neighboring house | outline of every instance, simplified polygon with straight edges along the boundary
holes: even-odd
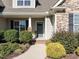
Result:
[[[37,38],[41,38],[38,40],[43,40],[47,39],[46,40],[51,38],[55,32],[56,33],[58,31],[64,31],[62,30],[68,31],[72,31],[76,32],[79,31],[79,23],[78,18],[79,20],[79,14],[75,12],[77,12],[77,10],[79,13],[79,10],[77,9],[79,9],[78,5],[77,7],[75,7],[78,3],[79,5],[79,1],[75,0],[0,0],[0,29],[15,29],[20,31],[23,30],[27,30],[31,31],[36,32],[37,36]]]

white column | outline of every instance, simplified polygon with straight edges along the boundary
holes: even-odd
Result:
[[[47,23],[48,19],[49,18],[45,17],[45,39],[47,39]]]
[[[29,27],[28,25],[29,28],[32,27],[31,22],[31,17],[29,17]]]
[[[28,31],[32,31],[32,20],[30,16],[29,18],[29,22],[28,27]]]

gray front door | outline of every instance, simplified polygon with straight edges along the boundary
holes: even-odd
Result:
[[[43,22],[37,22],[37,37],[43,37]]]

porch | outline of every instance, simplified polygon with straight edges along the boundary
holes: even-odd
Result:
[[[36,34],[36,40],[46,40],[51,38],[55,31],[54,32],[55,27],[54,29],[54,22],[55,24],[54,20],[54,16],[49,17],[51,16],[44,16],[42,17],[4,17],[0,19],[0,29],[15,29],[19,31],[21,31],[25,30],[33,32],[33,34]]]

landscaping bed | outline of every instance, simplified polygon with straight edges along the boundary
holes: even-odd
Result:
[[[68,54],[64,57],[60,59],[79,59],[79,55],[78,57],[76,54]],[[46,57],[46,59],[54,59],[52,58]]]
[[[29,49],[31,45],[29,42],[31,42],[32,38],[32,33],[27,31],[23,31],[19,32],[17,30],[9,29],[11,30],[1,31],[0,32],[0,59],[10,59],[19,55],[20,55]]]
[[[15,57],[20,55],[26,51],[30,48],[30,44],[27,44],[23,45],[25,44],[20,44],[20,46],[22,50],[16,51],[16,50],[12,53],[6,57],[4,58],[7,59],[11,59]]]
[[[46,42],[46,49],[47,55],[46,59],[79,59],[79,33],[75,33],[62,31],[63,32],[60,32],[56,33],[52,39]]]

